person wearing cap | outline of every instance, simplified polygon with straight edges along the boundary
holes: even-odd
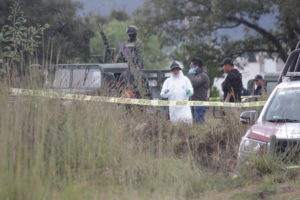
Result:
[[[241,100],[241,94],[243,89],[242,80],[242,76],[240,72],[236,69],[234,68],[233,59],[226,57],[220,64],[220,65],[223,69],[226,74],[227,72],[227,75],[223,83],[222,84],[222,88],[224,95],[224,101],[227,102],[240,102]]]
[[[254,95],[262,95],[262,87],[264,82],[263,77],[259,74],[255,76],[254,80],[257,87],[256,88],[254,92]]]
[[[171,76],[163,83],[162,89],[160,95],[163,98],[167,98],[168,100],[177,101],[188,101],[191,95],[192,96],[194,92],[192,85],[190,81],[187,77],[183,75],[180,65],[177,61],[175,61],[171,64],[170,68],[171,72]],[[169,115],[171,122],[182,122],[190,124],[192,124],[193,121],[191,109],[189,106],[170,106],[169,109]]]
[[[138,65],[141,69],[143,68],[144,58],[144,47],[143,42],[139,39],[137,38],[138,30],[136,26],[132,25],[131,25],[127,27],[126,32],[129,38],[124,44],[120,46],[119,52],[116,59],[116,62],[131,62],[136,65]]]
[[[191,97],[192,102],[193,101],[207,101],[207,97],[209,85],[209,79],[207,71],[202,65],[202,62],[200,58],[193,58],[190,65],[189,76],[189,78],[191,82],[194,89],[194,93]],[[192,108],[192,112],[193,118],[195,122],[200,124],[204,122],[205,120],[205,114],[207,107],[205,106],[193,106]]]

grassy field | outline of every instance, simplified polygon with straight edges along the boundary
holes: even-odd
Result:
[[[10,98],[6,87],[1,87],[0,104],[1,115],[0,120],[0,199],[6,200],[77,199],[109,199],[113,200],[124,199],[167,199],[298,199],[300,186],[298,176],[298,171],[288,171],[265,159],[256,161],[246,172],[234,178],[237,153],[239,142],[247,127],[231,119],[216,119],[208,111],[207,122],[202,126],[190,126],[183,124],[173,125],[160,115],[148,112],[135,107],[130,111],[121,105],[90,102],[63,102],[59,100],[36,98]],[[279,192],[284,188],[285,192]]]

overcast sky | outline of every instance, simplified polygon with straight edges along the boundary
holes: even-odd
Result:
[[[119,9],[124,10],[130,14],[137,8],[142,6],[145,0],[72,0],[74,1],[78,1],[82,3],[83,3],[84,9],[84,13],[86,13],[90,12],[99,14],[105,16],[109,15],[111,10],[115,9]]]

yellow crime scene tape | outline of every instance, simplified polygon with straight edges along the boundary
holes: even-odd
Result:
[[[300,166],[298,165],[294,165],[296,166],[287,166],[287,169],[300,169]]]
[[[240,97],[243,99],[248,98],[257,98],[260,99],[258,98],[263,98],[263,96],[259,96],[255,95],[253,96],[244,96]],[[210,97],[209,99],[210,101],[214,101],[223,100],[223,97]]]
[[[197,106],[220,107],[240,107],[238,108],[245,107],[260,107],[265,105],[265,101],[261,101],[242,103],[234,103],[220,102],[198,101],[177,101],[155,100],[141,99],[125,98],[107,97],[99,96],[95,96],[76,94],[63,93],[51,91],[39,90],[24,89],[14,88],[10,88],[10,94],[18,96],[28,96],[41,97],[59,99],[79,101],[90,101],[110,103],[127,104],[135,105],[154,106]]]

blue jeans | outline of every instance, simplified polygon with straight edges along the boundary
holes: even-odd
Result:
[[[205,119],[205,114],[207,107],[205,106],[192,106],[191,109],[192,109],[192,113],[194,122],[201,124],[204,123]]]

